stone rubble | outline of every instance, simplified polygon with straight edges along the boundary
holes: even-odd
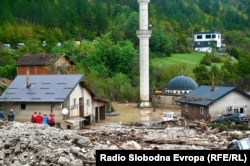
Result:
[[[34,124],[29,122],[25,123],[13,122],[4,122],[0,121],[0,165],[5,166],[31,166],[35,165],[48,166],[54,166],[58,165],[69,166],[95,165],[95,154],[96,150],[174,150],[214,150],[226,149],[228,144],[234,139],[250,137],[250,131],[228,131],[220,132],[216,129],[211,129],[202,122],[195,122],[189,123],[192,128],[180,125],[166,124],[161,124],[157,126],[152,123],[150,124],[141,122],[141,123],[130,125],[125,125],[116,123],[104,124],[100,127],[77,130],[68,130],[51,127],[44,125]],[[196,124],[196,127],[192,127]]]

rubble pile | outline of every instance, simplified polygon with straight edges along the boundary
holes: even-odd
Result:
[[[42,125],[30,123],[22,123],[15,122],[11,123],[6,123],[1,125],[0,134],[0,165],[20,166],[27,165],[25,166],[34,165],[45,166],[52,165],[64,165],[81,166],[85,164],[90,164],[95,162],[95,144],[91,144],[89,138],[82,136],[76,134],[76,131],[72,130],[63,130],[45,125]]]
[[[25,123],[14,122],[9,123],[0,121],[0,165],[21,166],[41,165],[47,166],[62,165],[80,166],[95,165],[95,156],[96,150],[180,150],[216,150],[225,149],[231,140],[249,137],[250,133],[249,131],[229,131],[221,132],[217,129],[210,129],[204,122],[199,122],[185,123],[185,126],[173,124],[161,124],[155,125],[155,123],[142,122],[131,125],[126,125],[115,123],[104,124],[98,127],[78,130],[65,130],[45,125],[34,124],[29,122]]]

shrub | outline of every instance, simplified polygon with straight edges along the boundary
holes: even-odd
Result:
[[[215,123],[210,126],[213,128],[218,128],[220,132],[225,131],[234,130],[238,130],[243,131],[250,130],[250,127],[249,129],[248,124],[242,123],[243,122],[237,123],[234,125],[233,125],[229,122],[223,122],[221,123]]]

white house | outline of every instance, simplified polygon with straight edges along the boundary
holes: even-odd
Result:
[[[199,33],[194,33],[193,38],[193,50],[196,51],[203,52],[207,52],[211,53],[212,51],[212,49],[220,50],[222,45],[221,33],[219,32],[197,32]]]
[[[66,121],[72,119],[76,118],[80,118],[87,124],[91,124],[105,119],[106,111],[106,106],[108,102],[104,100],[96,98],[95,94],[93,93],[83,80],[84,76],[81,74],[49,75],[18,75],[0,97],[0,103],[2,107],[6,110],[14,109],[16,116],[16,121],[30,121],[31,116],[34,111],[38,112],[50,114],[51,113],[55,114],[56,123],[60,123],[61,126],[66,125]],[[61,113],[64,109],[65,114]]]

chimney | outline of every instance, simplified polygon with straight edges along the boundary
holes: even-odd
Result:
[[[44,49],[41,54],[41,58],[44,59],[45,56]]]
[[[26,86],[28,89],[31,85],[29,77],[29,68],[27,68],[26,75]]]
[[[211,88],[211,92],[214,91],[215,87],[214,86],[214,74],[212,74],[212,81]]]

